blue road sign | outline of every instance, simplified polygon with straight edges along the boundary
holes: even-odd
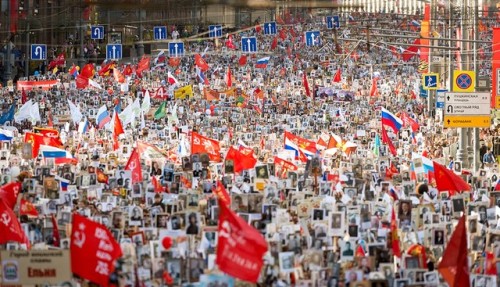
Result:
[[[428,90],[425,90],[423,86],[420,86],[420,89],[419,96],[423,98],[427,98],[428,96]]]
[[[331,18],[333,18],[333,27],[338,28],[340,28],[340,17],[337,15],[335,15]]]
[[[443,89],[445,90],[436,90],[436,108],[444,109],[442,108],[444,108],[445,97],[445,93],[449,91],[447,90]]]
[[[122,45],[120,44],[108,44],[106,47],[106,58],[109,60],[120,60],[122,57]]]
[[[153,29],[154,35],[154,39],[157,40],[167,39],[167,30],[166,26],[155,26]]]
[[[209,25],[209,37],[212,38],[222,37],[222,25]]]
[[[266,22],[268,23],[264,23],[264,34],[267,35],[273,35],[277,34],[277,27],[276,22]]]
[[[180,42],[170,42],[169,45],[169,55],[175,57],[183,56],[184,52],[184,43]]]
[[[104,39],[104,26],[91,26],[91,39]]]
[[[435,74],[431,74],[427,75],[424,75],[424,80],[423,78],[424,84],[424,88],[429,89],[437,88],[438,81],[437,80],[437,75]]]
[[[34,60],[46,60],[47,50],[47,46],[44,44],[32,44],[31,47],[31,59]]]
[[[320,36],[320,32],[318,31],[309,31],[305,32],[306,41],[306,45],[309,46],[319,46],[321,43]]]
[[[256,37],[242,37],[241,42],[241,50],[244,52],[250,53],[254,53],[257,52],[257,41]]]

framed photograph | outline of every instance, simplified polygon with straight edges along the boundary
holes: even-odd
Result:
[[[437,271],[433,271],[429,272],[425,272],[424,275],[424,282],[430,284],[436,284],[436,286],[439,282],[439,277]]]
[[[346,242],[341,242],[341,260],[342,260],[346,261],[351,260],[354,258],[355,242],[356,241],[344,241]]]
[[[325,210],[323,209],[313,209],[312,212],[312,220],[315,221],[320,221],[324,220],[325,214]]]
[[[410,282],[408,278],[404,278],[406,279],[397,279],[394,281],[394,285],[392,286],[397,287],[406,287],[410,285]]]
[[[398,211],[398,215],[399,223],[400,228],[411,226],[411,222],[412,214],[411,216],[412,208],[412,202],[409,200],[401,200],[399,203]]]
[[[165,230],[168,226],[169,220],[170,215],[167,213],[158,213],[156,216],[155,220],[156,222],[156,227],[159,228],[165,228]]]
[[[280,272],[284,273],[288,273],[293,272],[294,268],[294,252],[280,252],[279,255],[279,262]]]
[[[442,246],[444,245],[446,240],[445,235],[445,229],[437,229],[437,228],[432,230],[432,244],[436,246]]]
[[[416,269],[420,268],[420,261],[418,257],[409,256],[405,256],[407,257],[404,257],[405,267],[407,269]]]
[[[465,212],[465,208],[464,207],[465,203],[464,202],[464,198],[460,196],[461,197],[453,197],[452,200],[453,212],[456,216],[457,215],[461,212]]]
[[[143,213],[142,209],[138,206],[131,206],[129,209],[129,226],[142,226],[143,214]]]
[[[332,236],[342,236],[344,232],[343,233],[344,228],[345,214],[344,212],[330,212],[329,215],[329,234]]]

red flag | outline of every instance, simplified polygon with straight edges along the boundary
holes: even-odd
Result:
[[[241,55],[241,57],[239,59],[239,65],[242,66],[246,65],[247,61],[247,56],[245,55]]]
[[[225,204],[229,207],[231,203],[231,199],[228,193],[223,184],[219,181],[217,181],[217,185],[215,189],[213,189],[214,196],[215,194],[219,200],[219,202],[221,202]]]
[[[255,29],[256,33],[260,33],[262,29],[261,25],[259,24],[255,26]]]
[[[377,82],[377,78],[373,78],[372,81],[372,85],[370,91],[370,96],[373,97],[377,95],[378,91]]]
[[[30,132],[26,132],[24,140],[25,143],[31,143],[32,147],[32,157],[35,158],[38,156],[40,145],[47,145],[59,148],[60,148],[64,147],[59,137],[55,138],[47,136],[42,135],[44,134],[39,134]]]
[[[0,187],[0,197],[4,202],[10,209],[14,209],[14,208],[17,203],[17,199],[23,185],[19,182],[10,182]]]
[[[197,66],[204,72],[208,70],[209,68],[209,67],[206,61],[200,56],[202,55],[196,54],[195,57],[195,62],[196,66]]]
[[[78,75],[75,80],[76,84],[76,88],[79,89],[85,89],[89,84],[89,79],[81,75]]]
[[[234,49],[232,50],[236,49],[236,46],[234,45],[232,35],[229,35],[228,38],[225,43],[226,47],[230,49]]]
[[[276,36],[273,40],[273,41],[271,45],[271,50],[273,50],[277,47],[277,43],[278,37]]]
[[[107,63],[106,62],[106,65],[104,61],[101,65],[101,69],[98,71],[98,75],[101,76],[108,76],[110,71],[115,69],[115,62],[111,61]]]
[[[235,149],[231,146],[226,156],[225,160],[232,160],[234,163],[234,172],[238,173],[243,171],[244,170],[254,168],[257,162],[257,161],[253,156],[252,154],[245,154]]]
[[[205,137],[195,132],[192,132],[191,149],[191,154],[202,153],[207,153],[212,161],[220,162],[221,159],[220,154],[220,150],[219,141],[215,140]]]
[[[20,206],[20,215],[26,215],[36,217],[40,216],[34,205],[30,202],[24,199],[21,199]]]
[[[178,67],[180,65],[181,59],[182,58],[176,57],[170,57],[169,60],[169,65],[172,67]]]
[[[163,190],[163,188],[160,183],[156,177],[157,176],[152,176],[152,184],[154,188],[154,192],[157,193],[161,193]]]
[[[94,65],[92,63],[88,63],[90,64],[86,64],[81,70],[81,71],[80,75],[84,78],[92,78],[94,76],[95,70]]]
[[[357,247],[355,255],[357,257],[365,257],[366,255],[366,254],[361,244],[360,243]]]
[[[285,177],[286,173],[291,170],[294,171],[298,169],[298,167],[294,164],[293,163],[275,156],[274,159],[274,163],[276,167],[281,167],[281,174],[276,175],[280,177],[282,178]]]
[[[469,191],[470,187],[461,177],[457,175],[452,171],[448,169],[442,165],[435,162],[433,162],[435,179],[436,179],[437,189],[440,191],[449,191],[451,197],[457,192]]]
[[[58,247],[60,246],[60,236],[57,222],[55,217],[53,213],[51,217],[53,228],[53,246]]]
[[[392,247],[393,255],[398,257],[401,258],[401,252],[399,238],[397,225],[395,212],[393,206],[392,210],[391,223],[390,227],[391,229],[392,243]]]
[[[133,72],[131,65],[127,65],[124,70],[123,73],[124,76],[130,76]]]
[[[333,79],[333,83],[334,82],[336,83],[341,82],[341,69],[339,68],[335,74]]]
[[[303,85],[305,89],[307,97],[311,97],[311,93],[307,79],[306,73],[304,70],[303,75]]]
[[[83,278],[105,287],[109,286],[109,278],[115,268],[114,261],[122,256],[122,251],[120,246],[115,240],[107,227],[84,217],[74,212],[73,219],[70,248],[71,260],[71,268],[73,273]]]
[[[23,104],[27,102],[27,97],[26,92],[23,87],[22,92],[21,103]]]
[[[279,32],[279,37],[280,37],[282,41],[286,40],[286,38],[285,29],[280,29]]]
[[[33,130],[36,134],[40,134],[46,137],[52,138],[57,140],[58,141],[60,146],[63,146],[63,144],[60,139],[58,130],[53,128],[48,128],[34,127]]]
[[[417,132],[419,129],[419,124],[405,112],[402,112],[400,117],[403,122],[405,127],[411,127],[411,128],[413,132]]]
[[[221,271],[229,275],[238,279],[255,283],[258,279],[263,265],[263,257],[268,249],[266,241],[260,233],[232,211],[222,200],[219,200],[219,206],[220,210],[218,230],[218,243],[216,259],[216,263]]]
[[[136,148],[135,147],[125,167],[125,170],[130,170],[132,173],[132,182],[133,184],[142,182],[143,179],[141,166],[139,153],[138,153]]]
[[[113,132],[113,146],[114,150],[117,150],[119,147],[119,143],[118,139],[119,135],[124,133],[124,131],[120,120],[117,112],[115,111],[113,115],[114,119],[113,121],[114,125]]]
[[[136,73],[136,74],[141,75],[143,71],[149,70],[150,68],[150,57],[148,56],[143,56],[143,57],[139,62],[137,66]]]
[[[450,287],[465,287],[470,286],[469,267],[468,261],[467,236],[465,221],[465,214],[460,219],[443,253],[442,259],[437,269],[441,274],[444,280],[448,283]]]
[[[64,65],[65,61],[65,58],[64,53],[60,53],[55,59],[50,62],[47,68],[49,70],[50,70],[58,66],[60,66]]]
[[[22,243],[26,244],[29,249],[30,246],[30,242],[16,216],[12,210],[5,202],[1,197],[0,200],[0,244],[5,244],[11,241]]]
[[[123,83],[125,82],[125,78],[123,74],[119,71],[119,69],[115,67],[113,70],[113,74],[115,81],[119,83]]]
[[[500,45],[497,43],[500,43],[500,27],[493,27],[492,30],[493,34],[492,43],[494,43],[491,48],[492,50],[491,63],[492,71],[498,71],[500,68]],[[497,92],[500,88],[498,85],[499,77],[498,72],[492,72],[492,89],[491,103],[490,105],[492,109],[496,107],[497,98],[500,96]]]
[[[491,252],[486,252],[485,265],[484,270],[484,274],[489,275],[497,275],[497,270],[495,256],[496,255]]]
[[[226,86],[229,88],[233,87],[232,86],[232,77],[230,68],[228,66],[227,70],[227,74],[226,72],[225,78]]]
[[[388,145],[390,152],[395,156],[397,155],[397,151],[394,145],[389,137],[385,128],[383,124],[382,127],[382,142]]]
[[[407,62],[408,61],[414,56],[416,56],[419,49],[418,45],[420,45],[420,39],[415,39],[415,40],[412,46],[411,46],[403,52],[401,56],[402,56],[403,61]]]

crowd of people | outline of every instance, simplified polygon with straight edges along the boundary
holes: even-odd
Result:
[[[496,125],[481,131],[480,170],[473,170],[456,163],[457,129],[443,129],[441,119],[433,114],[420,94],[421,76],[418,55],[406,62],[400,55],[414,39],[397,36],[415,32],[411,24],[418,16],[355,13],[338,30],[328,30],[322,20],[280,25],[277,35],[265,35],[257,26],[218,39],[184,40],[188,54],[179,60],[152,54],[148,67],[140,73],[125,74],[128,64],[100,64],[87,87],[77,86],[78,78],[72,68],[25,79],[32,82],[57,80],[53,87],[28,89],[3,88],[1,102],[4,135],[0,148],[3,190],[13,182],[22,183],[22,190],[13,207],[29,242],[3,242],[6,249],[74,249],[76,213],[105,226],[123,251],[108,281],[118,286],[231,286],[279,286],[452,286],[441,268],[445,252],[449,259],[464,251],[468,266],[453,266],[470,277],[470,284],[454,286],[497,287],[500,251],[500,202],[498,162],[492,152],[499,130]],[[219,257],[220,242],[234,235],[238,225],[240,238],[256,230],[258,236],[235,240],[264,240],[266,248],[263,254],[257,278],[244,280]],[[238,44],[243,36],[256,36],[260,47],[257,55],[243,54]],[[485,41],[480,73],[490,73],[491,44]],[[308,47],[303,39],[305,31],[321,30],[320,45]],[[91,284],[80,272],[68,283],[72,286]],[[225,224],[232,213],[238,214],[228,233]],[[490,23],[485,20],[484,39],[491,39]],[[368,22],[372,28],[370,42],[363,41]],[[250,253],[260,254],[259,244],[246,246]],[[464,249],[460,241],[462,223],[466,225]],[[68,151],[62,158],[48,146]],[[264,65],[255,65],[261,57],[270,56]],[[8,117],[12,105],[17,110],[13,120]],[[406,45],[395,50],[385,42]]]

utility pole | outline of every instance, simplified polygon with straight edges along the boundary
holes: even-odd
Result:
[[[80,23],[79,27],[80,41],[80,51],[78,61],[78,66],[82,69],[86,62],[85,58],[84,49],[84,25],[85,25],[83,17],[84,15],[84,10],[83,1],[80,1],[81,8]]]
[[[475,128],[473,131],[473,140],[474,138],[473,144],[474,148],[473,159],[473,168],[476,173],[479,169],[481,159],[479,154],[480,144],[479,142],[480,138],[479,133],[479,129]],[[473,10],[474,12],[474,40],[479,40],[479,14],[478,16],[479,10],[479,5],[478,0],[474,0]],[[479,84],[479,74],[478,55],[477,42],[473,42],[473,51],[474,49],[473,57],[474,69],[476,77],[476,82],[475,84],[476,88],[476,92],[480,88],[478,82]]]
[[[145,17],[142,16],[146,13],[145,12],[144,10],[140,10],[138,11],[139,15],[139,42],[137,45],[137,55],[139,60],[144,54],[143,33],[144,28],[143,25],[143,21]]]
[[[11,14],[11,9],[15,9],[16,8],[11,6],[11,1],[6,1],[8,6],[7,7],[8,14],[7,19],[7,27],[8,35],[6,46],[7,44],[6,53],[6,60],[4,61],[5,65],[4,69],[5,67],[3,78],[6,87],[7,83],[11,78],[11,57],[12,53],[11,48],[11,18],[10,20]]]
[[[457,160],[461,162],[463,167],[468,167],[467,146],[468,145],[467,128],[458,128],[459,140],[459,145],[457,153]],[[462,8],[461,15],[461,23],[460,27],[462,34],[462,39],[466,39],[467,35],[466,30],[464,33],[464,27],[467,27],[464,22],[466,21],[466,4],[467,0],[461,0]],[[462,62],[467,55],[464,51],[464,42],[459,42],[461,50],[461,60]],[[453,86],[453,66],[450,62],[450,88],[454,87]],[[450,3],[450,29],[453,29],[451,22],[453,18],[451,0]],[[459,63],[463,67],[462,63]]]
[[[26,37],[25,58],[25,77],[29,77],[30,73],[30,59],[31,55],[30,46],[30,9],[29,5],[30,1],[26,1],[25,3],[26,15]]]

